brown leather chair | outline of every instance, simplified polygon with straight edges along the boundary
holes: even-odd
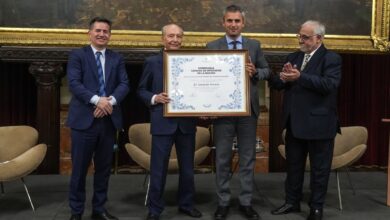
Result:
[[[32,209],[34,212],[35,208],[32,201],[27,187],[23,178],[29,174],[37,168],[44,158],[46,153],[47,148],[46,144],[37,144],[38,140],[38,131],[32,127],[26,126],[6,126],[4,127],[0,127],[0,178],[2,193],[4,193],[4,187],[3,182],[13,181],[19,179],[22,181]]]
[[[335,139],[335,143],[332,164],[331,170],[335,171],[337,184],[338,193],[339,201],[339,207],[342,211],[342,202],[338,171],[344,168],[347,172],[347,173],[354,195],[355,193],[352,182],[349,177],[349,171],[348,167],[358,160],[362,156],[366,150],[367,146],[368,133],[366,128],[361,126],[352,126],[348,127],[341,127],[341,134],[337,134]],[[278,149],[283,158],[285,158],[285,145],[283,144],[278,146]],[[306,170],[310,170],[310,165],[309,158],[307,158],[306,165]],[[285,139],[285,129],[282,134],[283,143]]]

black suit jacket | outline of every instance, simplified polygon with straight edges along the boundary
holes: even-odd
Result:
[[[339,123],[337,113],[337,92],[341,77],[341,57],[337,54],[328,50],[322,44],[307,64],[305,68],[301,73],[300,78],[294,82],[289,82],[285,83],[281,81],[278,74],[271,77],[269,81],[271,87],[280,90],[284,89],[283,104],[283,124],[286,128],[289,119],[292,135],[297,138],[317,140],[324,139],[331,139],[335,137],[336,133],[340,131]],[[300,51],[291,54],[287,57],[287,61],[294,65],[299,69],[303,61],[304,53]]]

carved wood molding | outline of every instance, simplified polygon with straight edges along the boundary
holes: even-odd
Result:
[[[64,47],[28,47],[4,46],[0,48],[0,60],[10,62],[34,62],[38,61],[57,62],[61,62],[65,63],[71,50],[76,48]],[[158,54],[160,50],[159,48],[111,48],[115,51],[123,55],[126,62],[129,63],[141,63],[149,56]],[[282,51],[265,51],[264,53],[267,60],[271,65],[279,64],[284,62],[288,52]]]

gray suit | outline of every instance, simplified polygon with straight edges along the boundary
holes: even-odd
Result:
[[[216,147],[216,175],[217,193],[220,206],[229,206],[231,196],[229,187],[230,177],[233,138],[237,136],[239,158],[239,170],[241,189],[239,197],[240,204],[244,206],[250,206],[252,200],[253,180],[255,160],[256,131],[257,125],[257,121],[260,111],[258,87],[259,80],[263,80],[268,78],[270,74],[270,70],[260,47],[260,42],[258,41],[242,37],[242,48],[248,50],[252,63],[256,66],[257,72],[250,81],[251,116],[243,117],[221,117],[213,121],[214,135],[214,143]],[[226,50],[228,47],[225,36],[207,44],[207,49]]]

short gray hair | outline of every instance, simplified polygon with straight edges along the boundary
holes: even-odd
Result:
[[[245,20],[245,13],[241,8],[240,6],[232,4],[232,5],[227,6],[224,10],[223,13],[223,18],[227,12],[240,12],[240,13]]]
[[[313,20],[309,20],[305,22],[301,25],[301,27],[307,25],[313,26],[314,30],[313,29],[314,33],[314,34],[319,35],[323,38],[324,38],[325,34],[325,26],[321,23],[318,21]]]
[[[162,32],[162,36],[164,36],[166,32],[166,29],[170,26],[177,26],[181,31],[183,35],[184,33],[184,32],[183,28],[176,24],[172,23],[170,24],[168,24],[162,27],[161,32]]]

